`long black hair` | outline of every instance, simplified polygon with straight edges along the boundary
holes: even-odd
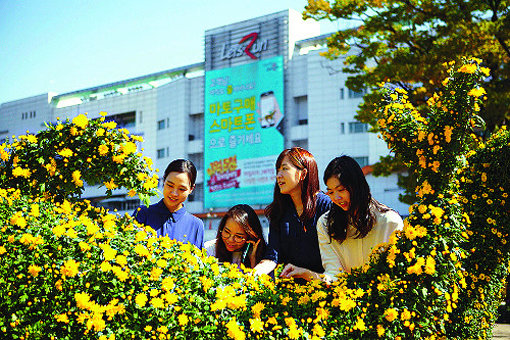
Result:
[[[247,241],[253,241],[256,243],[260,239],[256,252],[255,257],[255,264],[258,264],[262,259],[265,254],[266,248],[266,243],[263,234],[261,223],[255,211],[249,205],[243,204],[238,204],[229,209],[220,222],[216,237],[216,247],[215,252],[216,256],[220,262],[232,262],[232,252],[227,250],[221,235],[227,221],[230,218],[241,226],[247,235]],[[243,264],[250,269],[251,265],[249,256],[245,256]],[[248,242],[243,246],[243,250],[248,246]]]
[[[332,177],[337,178],[340,183],[346,188],[350,195],[350,205],[347,212],[335,204],[331,205],[326,224],[329,236],[341,243],[347,238],[347,226],[351,223],[356,230],[355,238],[363,238],[371,231],[375,223],[376,219],[373,209],[374,208],[381,212],[385,212],[391,209],[374,199],[371,194],[370,189],[362,170],[358,163],[352,158],[346,155],[334,158],[326,167],[323,178],[325,183]]]

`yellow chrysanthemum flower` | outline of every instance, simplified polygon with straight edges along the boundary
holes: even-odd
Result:
[[[135,302],[139,307],[143,307],[147,304],[146,303],[148,300],[147,296],[143,293],[139,293],[135,298]]]
[[[393,322],[398,316],[398,311],[393,308],[389,308],[385,310],[384,315],[385,319],[390,322]]]
[[[63,266],[60,269],[61,274],[66,277],[73,277],[77,275],[79,271],[79,262],[76,262],[73,258],[69,260],[65,261]]]
[[[79,127],[83,129],[86,128],[89,122],[88,117],[83,114],[81,114],[76,117],[72,119],[72,123]]]
[[[33,276],[33,277],[37,277],[39,273],[42,269],[42,268],[36,265],[33,264],[29,266],[28,269],[29,274]]]

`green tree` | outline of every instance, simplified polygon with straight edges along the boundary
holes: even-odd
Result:
[[[322,54],[327,58],[334,59],[346,54],[344,72],[350,74],[345,86],[353,90],[374,89],[382,83],[386,83],[403,88],[408,92],[410,101],[417,107],[423,107],[427,101],[440,86],[442,80],[446,78],[444,62],[459,61],[462,56],[476,57],[483,60],[483,66],[490,68],[490,77],[486,78],[483,85],[487,92],[488,99],[480,109],[479,115],[485,120],[475,129],[486,138],[495,127],[510,119],[510,0],[465,0],[451,1],[429,0],[309,0],[303,14],[304,18],[356,21],[360,23],[357,27],[338,31],[328,39],[328,51]],[[375,107],[383,98],[375,91],[369,91],[359,107],[356,118],[363,122],[370,123],[374,132],[378,131]],[[399,158],[387,157],[375,166],[375,175],[384,175],[396,170],[403,170]],[[405,172],[401,172],[399,182],[406,187],[408,194],[400,197],[402,201],[409,203],[414,199],[414,180],[405,176]]]

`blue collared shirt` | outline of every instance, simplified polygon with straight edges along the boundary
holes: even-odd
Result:
[[[277,263],[289,263],[321,273],[324,272],[320,253],[316,226],[319,217],[329,210],[331,205],[331,201],[328,196],[321,192],[316,195],[316,210],[312,221],[305,225],[301,221],[293,205],[287,209],[278,225],[270,220],[268,248],[264,257]]]
[[[152,227],[156,232],[158,237],[163,236],[167,236],[172,239],[185,243],[188,242],[200,248],[203,248],[204,230],[204,225],[201,219],[187,212],[184,206],[180,209],[172,213],[168,210],[162,199],[159,202],[148,207],[142,205],[134,211],[133,215],[138,222]]]

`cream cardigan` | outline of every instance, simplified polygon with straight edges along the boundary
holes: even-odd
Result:
[[[376,221],[372,230],[363,238],[354,238],[356,233],[354,227],[349,225],[347,233],[347,238],[341,244],[328,236],[326,224],[327,218],[329,212],[327,212],[320,217],[317,224],[317,231],[322,263],[325,270],[324,275],[326,281],[332,281],[336,280],[336,275],[343,271],[350,272],[352,268],[361,266],[367,262],[372,248],[380,243],[387,242],[394,230],[403,230],[403,223],[402,219],[398,213],[392,210],[382,213],[377,210],[375,211]]]

